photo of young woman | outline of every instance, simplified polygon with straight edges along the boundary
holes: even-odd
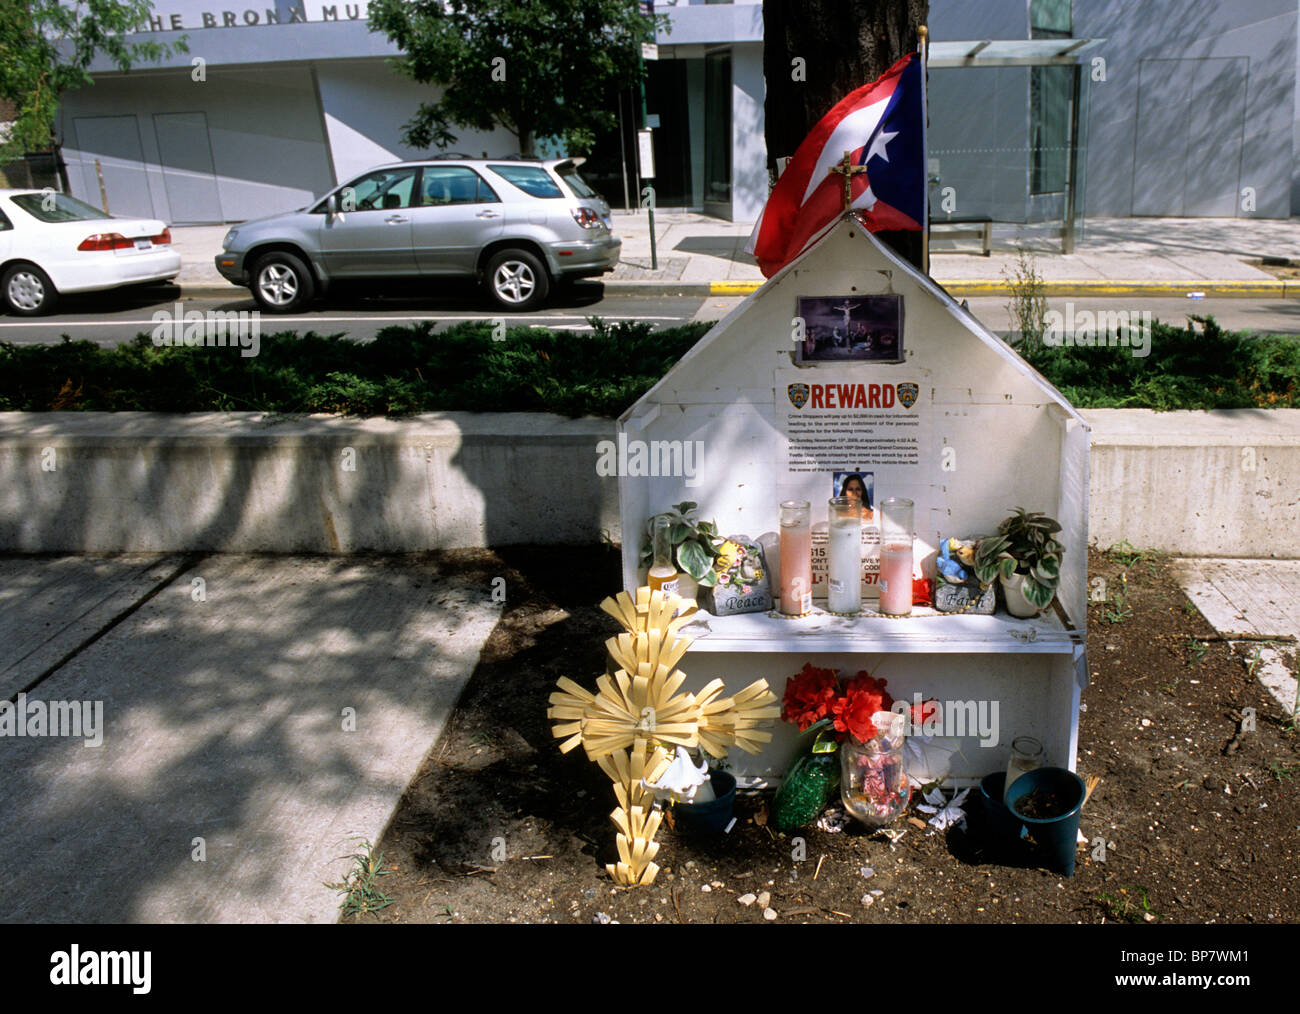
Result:
[[[833,475],[834,495],[850,497],[859,501],[862,505],[862,517],[865,524],[874,523],[873,491],[874,481],[874,473],[838,472]]]

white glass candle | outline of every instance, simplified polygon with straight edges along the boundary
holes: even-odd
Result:
[[[830,500],[828,513],[829,533],[828,590],[827,609],[836,613],[855,613],[860,611],[862,570],[861,547],[861,509],[858,501],[848,497],[838,497]]]

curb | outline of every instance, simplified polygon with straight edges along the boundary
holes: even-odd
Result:
[[[1170,296],[1185,297],[1192,292],[1204,293],[1205,297],[1251,297],[1300,298],[1300,280],[1196,280],[1172,281],[1122,280],[1070,280],[1045,282],[1042,287],[1044,296],[1092,296],[1125,295]],[[985,296],[1010,296],[1014,290],[1005,282],[988,280],[934,279],[954,297]],[[762,282],[714,282],[709,287],[709,295],[747,295],[756,290]]]
[[[1300,280],[1262,280],[1192,280],[1170,281],[1120,280],[1085,280],[1044,282],[1042,289],[1044,295],[1090,297],[1132,295],[1175,297],[1184,298],[1193,292],[1203,293],[1205,297],[1254,298],[1300,298]],[[634,280],[622,279],[602,282],[606,294],[629,295],[741,296],[750,295],[765,283],[758,281],[683,282],[659,280]],[[1004,282],[987,280],[936,280],[952,297],[1011,296],[1012,288]],[[181,284],[181,298],[239,298],[248,291],[235,285]]]
[[[1203,293],[1205,297],[1250,297],[1293,298],[1300,297],[1300,280],[1292,281],[1264,279],[1238,280],[1105,280],[1046,281],[1042,284],[1042,293],[1048,296],[1088,296],[1133,295],[1186,297],[1192,292]],[[939,284],[954,296],[1007,296],[1012,294],[1012,288],[1005,282],[985,280],[938,280]]]

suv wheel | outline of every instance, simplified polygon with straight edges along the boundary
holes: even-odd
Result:
[[[17,264],[5,271],[0,286],[5,304],[14,314],[24,316],[36,316],[52,312],[58,295],[48,276],[39,268],[32,264]]]
[[[301,309],[311,302],[314,294],[314,279],[308,267],[299,257],[287,252],[273,252],[260,258],[253,267],[252,294],[259,305],[268,313],[288,313]]]
[[[507,249],[497,253],[489,260],[486,271],[486,282],[489,295],[502,308],[515,311],[526,311],[541,305],[547,297],[550,286],[550,279],[544,266],[532,253],[518,249]]]

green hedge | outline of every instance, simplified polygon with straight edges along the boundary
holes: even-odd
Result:
[[[1078,408],[1149,408],[1157,410],[1300,407],[1300,340],[1293,336],[1263,335],[1223,330],[1212,317],[1192,316],[1184,328],[1157,322],[1151,324],[1150,351],[1145,357],[1133,356],[1133,347],[1106,344],[1078,347],[1050,346],[1041,342],[1022,343],[1016,350]],[[1145,346],[1132,334],[1124,335],[1130,345]]]
[[[655,331],[643,322],[606,323],[593,318],[590,333],[514,327],[494,342],[492,322],[465,322],[436,333],[430,323],[384,328],[371,343],[336,335],[282,333],[263,335],[258,356],[242,358],[239,348],[156,347],[146,334],[114,348],[66,339],[58,345],[26,346],[0,343],[0,410],[44,411],[48,410],[189,412],[250,410],[286,413],[328,412],[366,416],[452,410],[489,411],[548,411],[575,417],[588,414],[616,417],[659,379],[710,327],[705,322]]]
[[[432,323],[387,327],[369,344],[338,335],[279,333],[262,337],[259,356],[243,358],[238,348],[155,347],[147,335],[109,349],[81,340],[40,347],[0,343],[0,410],[326,412],[369,416],[434,411],[549,411],[575,417],[587,414],[615,417],[633,403],[703,336],[710,324],[696,323],[657,331],[640,322],[605,323],[593,317],[590,333],[516,327],[494,342],[492,322],[466,322],[435,334]],[[1225,331],[1211,318],[1194,317],[1185,328],[1153,323],[1149,356],[1138,357],[1126,346],[1055,347],[1039,342],[1022,344],[1017,350],[1077,407],[1143,407],[1161,410],[1300,406],[1300,339]]]

